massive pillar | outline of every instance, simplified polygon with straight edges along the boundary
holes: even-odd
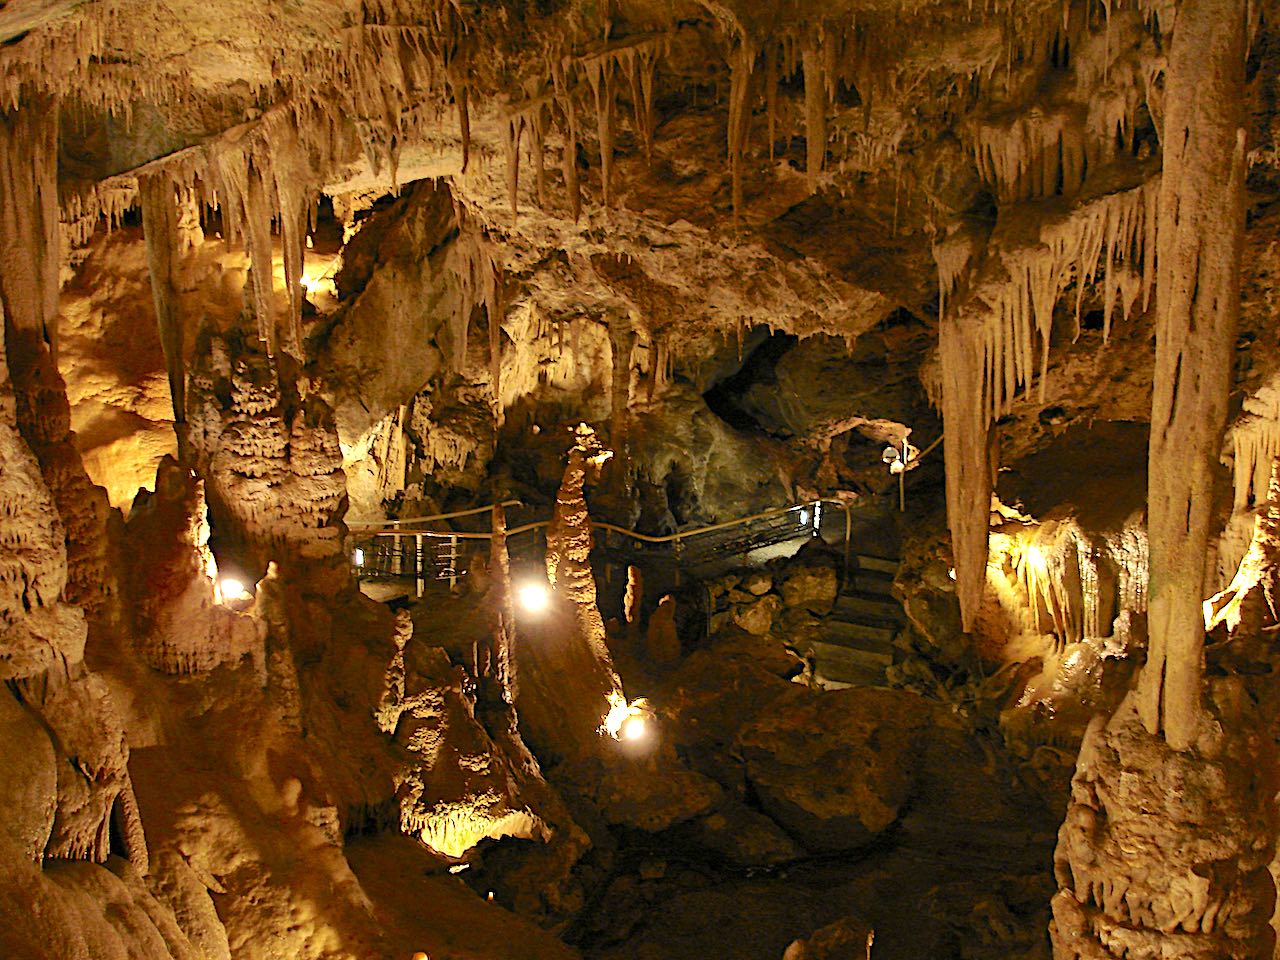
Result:
[[[1256,960],[1273,957],[1275,936],[1270,925],[1276,892],[1269,870],[1277,832],[1273,748],[1264,722],[1249,722],[1235,711],[1244,697],[1226,680],[1220,687],[1222,709],[1215,710],[1218,723],[1189,750],[1178,750],[1144,728],[1131,695],[1110,719],[1099,715],[1087,731],[1071,789],[1071,800],[1055,854],[1055,873],[1059,889],[1052,902],[1054,960]]]
[[[590,561],[592,537],[584,490],[586,484],[595,480],[610,455],[586,424],[578,427],[547,535],[546,569],[553,600],[544,612],[524,615],[515,657],[519,711],[524,732],[540,758],[548,763],[589,754],[600,740],[599,731],[611,707],[622,700],[621,686],[606,644],[603,621],[597,605],[595,583]]]
[[[1150,546],[1149,657],[1139,683],[1138,711],[1149,732],[1161,731],[1174,749],[1189,747],[1197,737],[1202,678],[1204,565],[1209,540],[1214,480],[1226,417],[1238,316],[1244,225],[1244,73],[1246,50],[1246,0],[1186,0],[1178,5],[1167,78],[1163,168],[1157,241],[1157,334],[1149,459],[1148,523]]]

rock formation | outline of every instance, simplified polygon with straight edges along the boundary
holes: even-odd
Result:
[[[1276,813],[1273,801],[1271,745],[1255,734],[1230,732],[1244,727],[1245,717],[1222,717],[1218,730],[1201,737],[1191,749],[1177,750],[1144,728],[1132,696],[1109,719],[1099,715],[1086,735],[1071,790],[1071,800],[1055,856],[1055,874],[1060,888],[1054,899],[1054,959],[1131,956],[1244,957],[1271,956],[1276,938],[1269,922],[1275,908],[1275,890],[1269,867],[1274,852]]]

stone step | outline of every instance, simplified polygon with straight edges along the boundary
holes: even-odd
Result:
[[[905,622],[905,615],[899,602],[881,593],[867,593],[852,591],[840,595],[830,616],[832,619],[852,622],[893,623],[901,624]]]
[[[830,639],[809,641],[805,646],[806,653],[817,659],[827,659],[847,663],[855,663],[867,666],[883,668],[893,663],[893,652],[891,647],[855,647]]]
[[[812,659],[814,675],[818,678],[851,685],[865,685],[885,682],[885,669],[892,661],[892,657],[863,650],[825,643],[821,641],[814,641],[807,645],[806,653]]]
[[[875,594],[891,598],[895,574],[874,570],[860,570],[853,573],[847,586],[845,592],[852,593]]]
[[[819,662],[814,667],[812,685],[825,690],[847,689],[852,687],[885,686],[886,680],[883,668],[870,668],[853,666],[835,665]]]
[[[888,653],[892,652],[894,639],[899,631],[895,626],[877,626],[861,623],[846,623],[838,621],[827,621],[821,640],[825,642],[851,648],[856,648]]]
[[[896,575],[900,565],[900,560],[860,553],[856,557],[856,562],[859,571],[876,571]]]

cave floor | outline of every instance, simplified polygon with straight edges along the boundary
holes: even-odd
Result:
[[[768,870],[736,870],[650,836],[624,841],[618,868],[604,893],[576,924],[576,943],[591,960],[711,960],[778,960],[791,942],[841,918],[854,917],[876,931],[873,955],[877,959],[1049,957],[1048,902],[1053,891],[1052,858],[1057,828],[1055,810],[1017,778],[996,748],[964,738],[960,730],[941,730],[926,749],[924,783],[899,822],[862,850],[809,857]]]

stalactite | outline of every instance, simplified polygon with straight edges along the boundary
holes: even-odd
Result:
[[[613,132],[613,114],[615,98],[614,81],[615,62],[613,58],[601,55],[583,58],[581,65],[593,93],[597,120],[597,132],[601,161],[602,204],[607,208],[612,205],[613,158],[614,151]]]
[[[30,99],[22,108],[0,113],[0,297],[7,324],[14,330],[28,331],[48,343],[56,361],[56,323],[61,262],[57,178],[58,106],[55,100],[39,97]]]
[[[533,116],[530,120],[530,136],[535,168],[535,191],[537,203],[540,209],[546,209],[545,138],[547,125],[546,110],[544,106],[539,105],[533,112]]]
[[[137,177],[122,175],[107,178],[63,198],[61,211],[63,249],[71,249],[88,245],[101,220],[105,219],[108,231],[119,227],[125,215],[138,201]]]
[[[775,157],[777,134],[777,111],[779,78],[778,73],[778,51],[770,46],[766,46],[765,53],[765,100],[766,122],[769,157],[770,163],[774,163]]]
[[[504,406],[502,396],[501,372],[502,364],[502,320],[505,314],[499,283],[495,282],[495,293],[492,307],[487,313],[488,345],[493,403],[494,422],[497,429],[501,427],[504,417]]]
[[[268,357],[275,357],[278,348],[277,333],[274,311],[272,239],[271,223],[272,219],[271,205],[265,173],[250,162],[245,199],[245,219],[243,224],[249,252],[253,310],[256,318],[259,339],[265,343]]]
[[[555,63],[553,71],[553,77],[559,103],[564,117],[562,163],[562,169],[568,195],[570,209],[575,224],[581,217],[581,187],[577,165],[577,146],[579,141],[577,107],[562,65]]]
[[[1187,749],[1199,735],[1203,641],[1204,563],[1209,541],[1214,473],[1224,429],[1239,308],[1241,262],[1245,221],[1243,104],[1246,33],[1244,7],[1240,0],[1185,0],[1179,7],[1169,64],[1163,180],[1160,204],[1156,349],[1149,458],[1150,640],[1148,659],[1139,680],[1138,711],[1150,733],[1161,731],[1173,749]]]
[[[523,116],[517,114],[506,119],[503,125],[503,143],[506,165],[506,184],[509,204],[513,220],[518,216],[518,196],[519,154],[521,138],[525,124]]]
[[[823,45],[820,37],[811,34],[806,37],[802,52],[804,74],[806,157],[806,175],[809,192],[816,194],[826,155],[827,137],[826,111],[827,107],[826,82],[823,69]]]
[[[141,203],[143,227],[156,317],[167,371],[175,421],[180,439],[185,425],[185,379],[183,331],[183,318],[180,312],[177,255],[179,249],[177,208],[173,183],[164,173],[141,176],[138,184]]]
[[[1234,510],[1238,512],[1245,510],[1264,499],[1270,484],[1273,464],[1280,455],[1280,390],[1270,385],[1244,399],[1240,418],[1231,428],[1231,447],[1233,452]]]
[[[972,320],[943,317],[940,329],[940,354],[943,389],[944,442],[947,510],[963,629],[972,630],[981,604],[986,582],[990,506],[993,478],[989,456],[990,416],[984,404],[983,387],[985,347],[982,325]]]
[[[751,97],[752,77],[756,55],[753,43],[745,35],[739,39],[730,56],[731,83],[727,130],[727,144],[731,173],[731,203],[735,220],[741,215],[743,204],[743,164],[751,117]]]

